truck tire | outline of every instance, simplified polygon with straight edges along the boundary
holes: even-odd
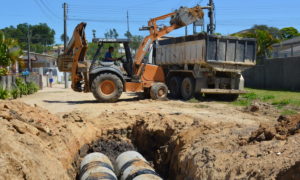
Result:
[[[99,74],[93,81],[92,84],[91,89],[95,98],[100,102],[116,102],[119,98],[121,95],[123,91],[123,84],[121,80],[117,75],[110,73]]]
[[[151,99],[156,100],[163,100],[167,98],[168,91],[168,87],[163,83],[155,83],[155,85],[154,83],[150,89],[150,95]]]
[[[194,97],[195,85],[194,79],[190,77],[185,77],[182,82],[181,87],[181,95],[184,100],[188,100]]]
[[[168,87],[170,91],[170,95],[171,97],[177,99],[175,98],[180,98],[181,96],[181,88],[182,78],[177,76],[172,76],[169,81],[168,83]]]

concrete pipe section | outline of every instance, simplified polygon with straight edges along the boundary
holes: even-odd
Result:
[[[116,168],[118,173],[117,173],[120,180],[163,180],[159,176],[146,160],[142,155],[137,152],[133,151],[128,151],[119,155],[116,160]]]
[[[114,172],[114,170],[113,166],[111,162],[107,156],[103,154],[98,152],[94,152],[89,154],[85,156],[81,163],[80,168],[80,172],[79,179],[82,180],[117,180],[117,178]]]

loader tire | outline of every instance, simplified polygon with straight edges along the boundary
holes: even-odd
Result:
[[[155,85],[154,83],[150,89],[150,95],[151,99],[156,100],[163,100],[167,99],[168,89],[168,87],[163,83],[155,83]]]
[[[110,73],[99,74],[93,81],[92,84],[91,89],[95,98],[100,102],[116,102],[119,98],[121,95],[123,91],[123,84],[120,78],[114,74]]]
[[[168,83],[168,85],[170,92],[170,96],[171,98],[175,98],[176,99],[181,97],[181,88],[182,78],[181,78],[177,76],[172,76],[174,77],[171,77]]]
[[[181,85],[181,91],[182,99],[184,100],[188,100],[194,97],[195,87],[195,83],[193,78],[189,77],[185,77],[182,82]]]

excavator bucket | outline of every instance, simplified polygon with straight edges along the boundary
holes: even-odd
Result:
[[[201,7],[200,6],[196,6],[193,8],[182,7],[174,12],[176,13],[175,15],[171,17],[170,23],[171,25],[175,24],[179,26],[186,26],[193,23],[194,22],[203,18],[204,17],[204,13]]]
[[[73,56],[69,55],[59,55],[57,61],[57,65],[60,72],[71,72],[72,70]]]

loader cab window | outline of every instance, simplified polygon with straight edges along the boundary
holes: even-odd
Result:
[[[131,75],[132,73],[132,59],[131,50],[129,46],[129,40],[127,39],[107,39],[95,38],[94,37],[93,42],[98,44],[98,47],[96,51],[91,64],[91,68],[98,67],[102,65],[107,65],[105,66],[113,65],[118,66],[122,68],[126,71],[126,75]],[[113,48],[113,51],[108,49],[110,49]]]

